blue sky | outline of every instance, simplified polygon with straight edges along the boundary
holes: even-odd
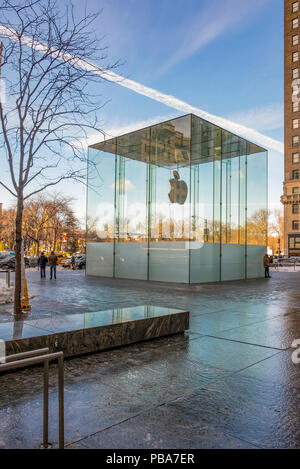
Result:
[[[283,0],[125,0],[74,0],[75,12],[79,16],[84,12],[85,4],[91,12],[104,8],[98,23],[98,36],[105,36],[101,44],[108,46],[108,60],[111,63],[119,59],[122,63],[115,72],[161,92],[172,95],[200,109],[250,127],[283,142]],[[98,88],[104,100],[110,100],[101,112],[104,130],[113,135],[183,114],[179,111],[113,83],[105,83]],[[269,194],[270,208],[280,205],[279,199],[282,191],[283,171],[283,155],[271,150],[269,156]],[[78,197],[73,206],[81,217],[85,213],[85,190],[71,183],[60,190]],[[11,197],[0,188],[0,198],[8,207]]]

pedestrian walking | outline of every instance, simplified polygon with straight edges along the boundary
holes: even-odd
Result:
[[[265,271],[265,278],[271,278],[269,271],[270,263],[269,257],[267,253],[264,256],[263,260]]]
[[[75,268],[75,259],[74,255],[72,255],[71,260],[71,269],[74,270]]]
[[[48,258],[44,255],[44,252],[42,252],[41,255],[38,260],[38,265],[40,268],[40,272],[41,278],[46,278],[46,266],[48,262]]]
[[[52,278],[54,274],[54,279],[56,279],[56,271],[57,261],[57,257],[54,251],[52,251],[49,257],[50,273],[50,281]]]

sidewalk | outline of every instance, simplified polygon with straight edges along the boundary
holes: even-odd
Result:
[[[300,365],[293,364],[291,357],[293,340],[300,337],[300,308],[299,277],[293,273],[272,272],[272,280],[265,279],[194,286],[153,284],[142,282],[87,278],[79,271],[61,273],[56,282],[40,281],[37,271],[28,275],[31,292],[38,295],[32,301],[32,316],[39,317],[55,314],[71,314],[77,311],[97,311],[119,305],[132,306],[149,302],[157,305],[188,309],[191,313],[190,330],[185,334],[65,361],[66,379],[65,389],[66,445],[71,448],[300,448],[299,406],[300,402]],[[0,448],[38,447],[42,437],[42,375],[40,369],[36,368],[0,376]],[[57,395],[55,367],[51,366],[50,395],[50,442],[57,443]],[[11,320],[11,314],[1,312],[1,321]]]

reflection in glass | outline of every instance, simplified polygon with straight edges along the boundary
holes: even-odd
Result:
[[[194,115],[187,115],[91,146],[89,152],[87,215],[87,274],[113,277],[191,283],[258,277],[263,275],[262,258],[266,248],[267,230],[267,151]]]

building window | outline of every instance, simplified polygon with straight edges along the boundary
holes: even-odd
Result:
[[[295,235],[290,235],[289,238],[289,248],[292,249],[299,249],[300,247],[300,240],[299,236]]]
[[[294,230],[298,230],[299,228],[299,224],[298,220],[294,220],[293,222],[292,220],[292,229]]]
[[[294,29],[298,28],[299,24],[299,22],[298,18],[296,18],[292,20],[292,28]]]
[[[299,41],[298,33],[296,36],[295,34],[292,38],[292,45],[294,46],[298,45]]]
[[[298,214],[299,212],[299,205],[297,204],[293,204],[292,207],[292,213],[294,214]]]
[[[299,60],[299,56],[298,51],[294,52],[293,51],[292,58],[293,62],[297,62]]]
[[[292,157],[292,161],[295,165],[295,163],[299,163],[299,153],[293,153]]]
[[[299,120],[297,119],[293,119],[292,123],[293,129],[298,129],[299,125]]]
[[[299,249],[300,247],[300,241],[299,237],[295,236],[289,236],[289,248],[292,249]]]
[[[293,180],[299,179],[299,170],[293,170],[292,173],[292,179],[295,179]]]
[[[297,68],[293,69],[292,74],[293,79],[295,79],[299,77],[299,70],[300,69]]]
[[[299,136],[293,136],[292,139],[292,146],[295,147],[299,146]]]
[[[293,2],[292,5],[292,12],[294,13],[298,11],[299,9],[299,2],[297,1],[295,2]]]
[[[295,194],[299,194],[299,187],[297,186],[292,188],[292,193]]]
[[[293,107],[292,105],[293,109],[293,112],[298,112],[299,110],[299,103],[297,102],[293,102]]]

